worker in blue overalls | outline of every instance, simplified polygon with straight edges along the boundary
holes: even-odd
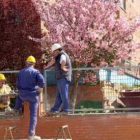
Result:
[[[43,90],[43,88],[45,84],[44,79],[42,75],[39,71],[34,68],[34,66],[36,62],[35,58],[33,56],[29,56],[26,61],[27,67],[21,70],[18,75],[16,85],[19,91],[18,98],[17,96],[15,108],[11,111],[14,115],[19,115],[19,112],[22,107],[23,102],[25,101],[29,102],[30,114],[30,119],[29,130],[28,134],[29,134],[28,140],[38,140],[42,139],[40,137],[35,135],[35,130],[37,122],[37,111],[39,103],[39,95]]]

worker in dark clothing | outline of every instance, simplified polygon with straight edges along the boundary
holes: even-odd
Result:
[[[71,62],[70,58],[69,57],[66,52],[63,51],[61,45],[56,43],[56,44],[53,45],[51,49],[52,49],[52,52],[55,59],[55,77],[57,81],[57,87],[56,98],[55,103],[53,107],[48,113],[48,115],[57,115],[59,112],[60,116],[62,114],[67,115],[68,113],[69,108],[68,103],[68,96],[69,84],[71,80],[72,71]],[[61,109],[59,108],[61,107]],[[60,112],[59,110],[60,109]]]
[[[18,98],[17,96],[15,108],[11,111],[14,115],[19,115],[19,111],[22,107],[23,102],[25,101],[29,102],[30,114],[30,120],[29,129],[28,136],[29,134],[28,140],[38,140],[42,139],[40,137],[35,135],[35,130],[37,122],[37,111],[39,103],[39,95],[43,90],[43,88],[45,85],[44,79],[42,75],[39,71],[34,68],[34,66],[36,62],[35,58],[33,56],[29,56],[26,61],[27,67],[21,70],[18,75],[16,85],[19,91]]]

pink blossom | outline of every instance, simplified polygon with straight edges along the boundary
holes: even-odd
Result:
[[[140,48],[140,44],[138,44],[132,40],[132,35],[140,25],[140,19],[138,15],[130,24],[125,17],[117,18],[117,13],[120,9],[120,3],[115,3],[111,0],[104,2],[104,0],[92,0],[94,1],[86,0],[55,0],[55,3],[53,3],[49,0],[31,0],[33,3],[37,12],[40,16],[41,20],[43,20],[45,26],[48,31],[45,37],[44,36],[45,41],[41,39],[41,40],[30,38],[36,41],[38,41],[42,43],[46,41],[47,42],[46,49],[49,54],[50,52],[50,46],[54,43],[58,42],[64,45],[65,50],[70,56],[73,64],[76,68],[80,65],[86,64],[93,67],[97,66],[97,65],[102,67],[110,64],[115,65],[116,60],[120,59],[126,59],[130,57],[130,53],[135,51]],[[47,61],[50,61],[52,58],[48,55]]]
[[[124,71],[120,70],[116,73],[120,76],[123,76],[124,75]]]
[[[127,67],[131,65],[129,63],[125,63],[126,68]]]

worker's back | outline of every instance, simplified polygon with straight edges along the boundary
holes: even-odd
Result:
[[[18,75],[17,81],[16,85],[17,83],[17,87],[19,91],[27,91],[25,92],[30,91],[28,92],[33,91],[34,91],[38,89],[38,86],[43,87],[44,87],[44,79],[41,73],[37,70],[32,67],[28,66],[30,67],[27,67],[21,70]]]

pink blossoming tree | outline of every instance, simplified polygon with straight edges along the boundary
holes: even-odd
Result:
[[[132,39],[132,35],[135,31],[140,25],[139,19],[137,17],[129,22],[124,18],[119,18],[117,13],[120,9],[120,3],[115,0],[110,0],[106,1],[102,0],[55,0],[54,2],[47,0],[31,0],[34,4],[36,10],[40,16],[42,21],[44,21],[44,25],[47,29],[47,33],[41,41],[46,41],[46,45],[44,46],[46,50],[46,58],[48,62],[52,60],[50,49],[50,46],[54,43],[59,43],[63,46],[64,50],[68,53],[71,59],[73,68],[86,67],[101,67],[109,65],[114,66],[117,60],[121,58],[122,59],[130,59],[130,52],[135,51],[139,46]],[[86,77],[85,72],[74,71],[73,74],[74,83],[70,98],[70,108],[74,108],[76,102],[78,82],[80,78],[84,75]],[[96,78],[93,73],[87,73],[87,76],[84,81],[89,81],[89,78],[94,81]]]

